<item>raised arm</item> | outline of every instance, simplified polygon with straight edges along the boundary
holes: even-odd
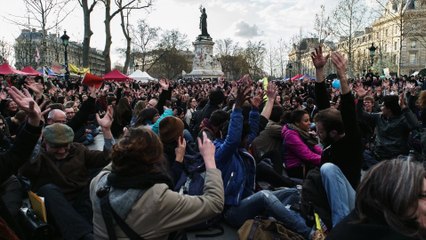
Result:
[[[42,113],[38,105],[30,95],[26,89],[23,93],[14,87],[13,88],[8,89],[8,93],[21,109],[27,112],[28,120],[24,127],[17,136],[15,143],[11,149],[4,154],[0,156],[0,184],[11,175],[17,171],[30,157],[33,150],[41,134],[41,121]]]
[[[317,106],[320,110],[329,108],[330,106],[329,98],[325,85],[325,80],[324,67],[326,64],[328,60],[330,55],[323,56],[322,47],[320,46],[317,48],[315,48],[315,52],[311,52],[311,57],[314,65],[316,69],[316,75],[315,94],[316,98]]]
[[[267,101],[261,113],[262,116],[269,120],[274,104],[275,99],[278,91],[277,88],[277,87],[274,83],[270,82],[272,83],[268,83],[267,92],[266,90]]]

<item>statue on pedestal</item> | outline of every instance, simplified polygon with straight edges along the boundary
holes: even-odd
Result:
[[[200,6],[200,13],[201,11],[200,21],[199,28],[200,26],[201,33],[198,37],[199,40],[204,39],[211,39],[210,35],[208,34],[207,27],[207,16],[205,8],[202,8],[202,6]]]

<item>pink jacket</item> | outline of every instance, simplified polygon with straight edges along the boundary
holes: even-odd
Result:
[[[282,129],[282,135],[284,143],[284,151],[285,153],[284,158],[284,162],[287,168],[292,168],[296,167],[301,166],[303,162],[309,162],[315,165],[320,165],[321,159],[322,149],[317,145],[311,150],[303,141],[299,134],[296,130],[290,129],[285,125]]]

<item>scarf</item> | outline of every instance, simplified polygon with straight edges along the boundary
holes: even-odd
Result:
[[[313,148],[314,146],[318,144],[318,142],[317,138],[310,134],[310,133],[303,130],[299,128],[294,124],[289,124],[291,123],[287,124],[287,127],[290,129],[297,131],[299,134],[304,143],[308,145],[309,148]]]
[[[108,175],[107,181],[110,186],[121,189],[130,189],[128,188],[137,189],[147,189],[158,183],[163,183],[167,184],[170,189],[173,189],[173,183],[171,177],[164,173],[147,173],[138,175],[130,176],[125,176],[112,172]]]

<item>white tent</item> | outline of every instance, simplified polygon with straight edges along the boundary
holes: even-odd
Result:
[[[137,81],[138,82],[146,82],[155,80],[158,80],[150,76],[147,72],[143,72],[140,70],[136,70],[136,71],[129,75],[128,77],[133,79]]]

